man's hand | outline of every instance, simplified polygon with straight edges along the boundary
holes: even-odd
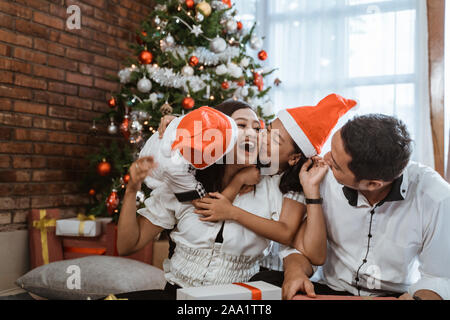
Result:
[[[210,193],[210,198],[204,198],[200,200],[196,200],[194,205],[197,209],[194,211],[195,213],[203,216],[204,217],[199,219],[202,221],[209,222],[215,222],[227,220],[232,220],[233,205],[231,203],[226,197],[219,193]]]
[[[159,137],[161,140],[167,127],[176,117],[172,115],[167,115],[163,117],[162,116],[158,129]]]
[[[298,292],[306,293],[307,296],[311,298],[317,298],[314,290],[314,286],[310,280],[309,280],[308,276],[299,270],[300,271],[294,272],[285,272],[285,276],[284,281],[282,287],[282,296],[283,300],[292,300],[296,296]]]

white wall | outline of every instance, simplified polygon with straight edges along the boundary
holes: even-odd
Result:
[[[450,2],[446,0],[446,20],[445,43],[445,64],[446,68],[445,75],[446,75],[445,80],[446,91],[445,102],[445,131],[446,135],[445,146],[446,162],[445,164],[447,180],[450,182],[450,135]]]

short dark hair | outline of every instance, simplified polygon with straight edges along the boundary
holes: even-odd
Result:
[[[400,120],[393,117],[380,114],[368,114],[370,115],[359,116],[350,121],[342,128],[341,133],[345,150],[352,158],[348,166],[355,176],[357,181],[366,180],[382,180],[388,182],[392,181],[400,176],[410,160],[412,152],[412,140],[405,124]]]

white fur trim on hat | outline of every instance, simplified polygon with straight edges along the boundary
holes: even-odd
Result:
[[[302,151],[307,158],[310,158],[317,155],[317,151],[316,150],[306,135],[298,124],[295,120],[287,110],[283,110],[279,112],[278,117],[294,141],[297,145]]]

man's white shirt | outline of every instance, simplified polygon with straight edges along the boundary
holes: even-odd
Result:
[[[324,200],[323,209],[327,227],[328,241],[327,259],[325,265],[318,269],[312,280],[325,284],[336,291],[346,291],[355,295],[384,295],[390,292],[397,293],[408,292],[412,295],[419,290],[425,289],[433,291],[445,299],[450,299],[450,185],[434,170],[412,162],[405,170],[402,177],[395,181],[392,189],[386,200],[372,207],[361,193],[339,185],[330,169],[321,186],[321,193]],[[280,254],[281,260],[297,250],[284,247]]]

